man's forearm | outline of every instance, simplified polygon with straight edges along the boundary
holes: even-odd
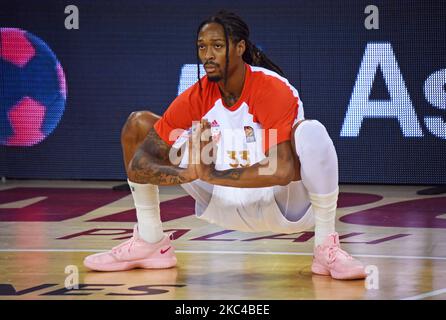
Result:
[[[161,139],[155,130],[151,128],[143,142],[137,149],[132,159],[127,167],[127,172],[129,180],[136,183],[160,185],[176,185],[189,182],[197,179],[195,167],[189,167],[185,169],[172,164],[171,155],[178,155],[179,150],[173,149],[165,142]]]
[[[186,169],[181,168],[173,166],[161,166],[155,165],[154,167],[136,170],[132,170],[129,174],[129,179],[133,182],[144,184],[148,183],[156,185],[176,185],[186,183],[195,180],[195,178],[192,178],[188,173]]]
[[[197,178],[191,174],[191,170],[182,168],[176,166],[163,164],[159,164],[155,162],[140,160],[136,162],[134,158],[130,165],[131,170],[127,173],[130,181],[138,183],[144,184],[148,183],[156,185],[176,185],[186,183],[192,181]]]

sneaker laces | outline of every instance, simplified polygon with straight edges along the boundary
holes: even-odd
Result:
[[[345,251],[341,249],[339,245],[333,245],[329,247],[328,248],[328,257],[329,263],[332,263],[337,259],[338,253],[344,256],[349,260],[353,260],[353,257]]]
[[[136,241],[136,239],[137,238],[133,237],[115,247],[112,248],[112,253],[115,254],[119,253],[121,252],[123,247],[128,245],[127,252],[130,253],[130,251]]]

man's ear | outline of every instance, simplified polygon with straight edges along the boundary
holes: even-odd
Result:
[[[240,40],[237,44],[236,49],[237,53],[238,54],[236,55],[241,57],[244,53],[246,49],[246,44],[245,40]]]

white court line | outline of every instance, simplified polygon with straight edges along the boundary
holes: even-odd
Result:
[[[236,254],[243,255],[241,254],[260,255],[291,255],[308,256],[312,256],[314,253],[290,252],[275,252],[271,251],[269,252],[247,251],[225,251],[187,250],[175,250],[175,252],[181,253],[204,254]],[[3,252],[104,252],[108,250],[92,249],[0,249],[0,253]],[[415,256],[403,256],[381,255],[374,255],[356,254],[351,255],[357,257],[376,258],[399,259],[408,259],[431,260],[446,260],[446,257]]]
[[[414,296],[401,299],[402,300],[420,300],[425,298],[434,296],[439,295],[445,293],[446,293],[446,288],[442,289],[441,289],[429,292]]]

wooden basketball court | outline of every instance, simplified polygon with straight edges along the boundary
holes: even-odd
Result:
[[[136,219],[130,192],[113,191],[111,187],[123,182],[47,181],[8,181],[0,185],[0,300],[15,299],[239,299],[446,299],[446,195],[422,196],[415,194],[423,186],[341,185],[338,214],[337,227],[345,249],[368,265],[369,276],[366,281],[341,281],[311,274],[310,267],[312,258],[313,236],[312,230],[297,234],[245,233],[228,230],[209,224],[194,217],[194,201],[179,187],[160,188],[162,218],[165,231],[172,232],[179,262],[176,268],[161,270],[135,270],[123,272],[91,272],[81,264],[86,255],[109,249],[130,237]]]

